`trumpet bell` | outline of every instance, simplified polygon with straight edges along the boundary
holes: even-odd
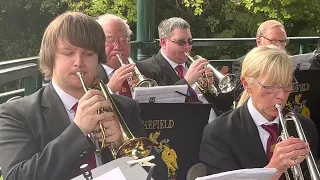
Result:
[[[137,87],[151,87],[158,86],[157,82],[155,80],[148,78],[144,78],[144,80],[138,82],[136,86]]]
[[[221,92],[222,93],[226,93],[230,92],[235,88],[237,80],[236,76],[233,74],[228,74],[226,75],[219,80],[219,88]]]
[[[116,155],[116,158],[125,157],[131,157],[135,159],[138,159],[146,157],[150,155],[152,151],[153,147],[153,143],[147,138],[143,137],[138,137],[140,138],[135,138],[128,141],[121,145]]]

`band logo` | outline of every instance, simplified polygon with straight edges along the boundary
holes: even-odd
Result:
[[[311,86],[307,83],[303,84],[298,84],[294,87],[294,91],[292,92],[291,96],[295,97],[293,98],[287,102],[286,107],[289,111],[293,111],[294,112],[299,113],[304,116],[308,118],[310,118],[311,114],[310,110],[307,106],[307,100],[303,99],[303,92],[305,92],[309,91],[310,87]]]
[[[166,165],[168,170],[168,179],[176,179],[177,175],[176,170],[177,172],[178,167],[177,158],[178,158],[176,153],[174,149],[170,147],[169,142],[171,140],[167,139],[164,139],[160,141],[158,139],[161,133],[160,131],[156,131],[151,133],[150,133],[149,137],[150,141],[154,143],[155,150],[162,155],[161,156],[161,157],[163,161]]]

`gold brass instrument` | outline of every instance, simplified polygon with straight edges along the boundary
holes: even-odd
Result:
[[[146,157],[151,153],[153,146],[152,142],[148,138],[140,137],[136,138],[129,129],[116,105],[111,96],[110,91],[106,89],[102,80],[98,80],[98,82],[94,83],[93,88],[101,90],[105,98],[111,103],[112,107],[110,108],[102,108],[97,112],[100,113],[109,112],[113,112],[118,121],[122,136],[121,141],[121,146],[117,145],[116,147],[114,143],[107,143],[105,140],[105,129],[102,124],[102,122],[99,122],[99,126],[102,134],[102,142],[100,148],[98,144],[95,151],[100,154],[103,148],[108,147],[110,150],[114,159],[121,158],[119,157],[129,156],[137,159],[141,158]],[[89,90],[85,84],[83,77],[83,72],[77,72],[77,76],[78,76],[85,92]],[[96,87],[98,83],[99,87]]]
[[[201,91],[205,93],[208,92],[211,94],[219,95],[221,93],[226,93],[230,92],[235,88],[237,80],[236,81],[236,76],[233,74],[222,75],[217,69],[212,66],[213,65],[208,64],[207,67],[211,70],[212,70],[214,75],[218,80],[218,88],[216,88],[213,84],[209,83],[209,79],[203,76],[200,79],[197,83],[197,85]],[[191,57],[189,53],[187,52],[183,53],[186,55],[191,62],[192,64],[195,60],[195,59]],[[202,58],[201,56],[197,55],[196,58]]]
[[[307,142],[307,140],[303,129],[299,120],[296,115],[292,112],[290,112],[283,117],[282,111],[282,107],[279,103],[274,106],[277,108],[279,115],[279,120],[282,127],[282,131],[280,136],[281,140],[288,139],[289,135],[287,127],[287,121],[291,120],[293,121],[296,128],[297,133],[300,139],[304,141],[305,142]],[[319,170],[311,152],[310,150],[310,152],[306,157],[306,161],[308,168],[311,180],[319,180],[320,178]],[[290,167],[291,171],[292,171],[293,177],[296,180],[303,180],[304,178],[300,165],[300,164]],[[285,172],[285,176],[287,180],[291,179],[290,178],[288,172]]]
[[[136,85],[136,87],[153,87],[158,85],[156,81],[150,78],[145,78],[140,72],[136,66],[135,66],[133,71],[133,75],[137,77],[139,81]],[[121,66],[125,65],[127,63],[124,63],[122,59],[118,53],[116,56],[120,62]],[[133,64],[134,62],[130,57],[127,59],[129,64]]]

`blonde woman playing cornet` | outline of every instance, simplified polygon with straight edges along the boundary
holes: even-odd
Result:
[[[293,89],[296,82],[293,76],[293,69],[292,64],[286,52],[274,46],[266,46],[253,48],[247,55],[243,63],[242,68],[241,80],[244,88],[244,91],[236,109],[222,115],[206,126],[203,133],[203,137],[200,149],[200,159],[207,167],[207,174],[213,174],[232,170],[248,168],[275,168],[278,170],[272,179],[281,179],[283,174],[289,167],[297,165],[301,163],[309,153],[312,153],[314,158],[318,159],[318,135],[316,127],[313,121],[297,114],[309,143],[307,143],[297,138],[291,137],[280,142],[277,141],[281,127],[278,110],[276,104],[283,108],[287,101],[289,96]]]

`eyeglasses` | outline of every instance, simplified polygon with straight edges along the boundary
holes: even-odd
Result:
[[[168,39],[172,42],[175,43],[180,46],[184,46],[188,43],[190,45],[192,45],[193,41],[193,39],[188,39],[187,41],[185,40],[176,40],[178,41],[174,40]]]
[[[274,93],[278,92],[281,87],[285,92],[292,92],[294,90],[294,86],[299,83],[297,81],[294,77],[293,80],[294,82],[287,85],[280,86],[278,85],[264,85],[257,80],[256,80],[259,85],[264,88],[266,93]]]
[[[114,37],[107,37],[105,43],[106,46],[111,46],[115,45],[116,42],[120,43],[118,44],[121,45],[125,45],[130,43],[130,38],[128,37],[112,38]]]
[[[278,46],[278,45],[282,45],[287,46],[289,43],[289,39],[281,40],[270,39],[266,37],[262,36],[259,36],[267,40],[272,44]]]

